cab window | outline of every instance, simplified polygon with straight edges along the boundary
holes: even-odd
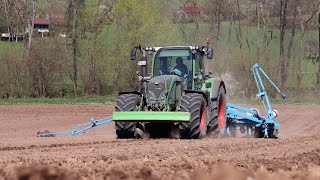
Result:
[[[172,73],[175,69],[177,69],[181,72],[181,76],[187,75],[188,76],[192,75],[192,64],[191,53],[189,49],[161,49],[163,50],[159,50],[155,56],[154,62],[153,75],[153,76],[168,75]]]

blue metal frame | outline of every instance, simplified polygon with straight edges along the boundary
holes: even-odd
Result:
[[[265,112],[264,116],[260,116],[257,111],[253,108],[247,108],[237,105],[229,103],[226,104],[227,110],[226,115],[228,124],[227,129],[227,134],[229,135],[231,134],[230,129],[231,126],[239,126],[241,127],[246,126],[247,128],[248,135],[251,136],[253,127],[261,127],[262,132],[267,139],[270,128],[271,129],[278,129],[280,126],[280,124],[274,120],[274,116],[273,111],[267,92],[263,83],[263,78],[260,73],[269,81],[278,92],[282,94],[283,100],[286,96],[275,84],[257,63],[251,68],[258,90],[256,96],[261,98],[262,104]]]
[[[259,71],[264,75],[266,79],[270,82],[277,91],[282,94],[282,96],[283,100],[286,96],[285,94],[281,92],[281,91],[270,78],[263,70],[260,66],[260,65],[256,63],[251,69],[252,73],[253,73],[256,84],[258,88],[258,92],[256,95],[256,96],[261,98],[264,109],[264,110],[266,113],[266,117],[272,119],[274,118],[272,111],[273,110],[266,91],[263,83],[263,79],[260,74]],[[266,106],[267,103],[267,108]]]
[[[62,135],[66,134],[75,135],[81,133],[83,133],[92,128],[101,125],[106,124],[112,122],[112,116],[106,116],[108,117],[98,119],[96,120],[92,117],[89,122],[86,122],[82,124],[77,124],[74,129],[70,130],[57,132],[41,133],[37,134],[38,137],[44,137],[54,135]]]

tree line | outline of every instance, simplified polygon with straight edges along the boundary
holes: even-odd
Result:
[[[138,85],[136,72],[138,67],[135,62],[131,62],[128,57],[131,46],[140,45],[148,46],[185,45],[204,44],[205,37],[211,37],[215,55],[214,60],[207,63],[207,71],[212,71],[215,75],[224,77],[230,80],[229,89],[235,95],[254,96],[255,89],[253,80],[250,76],[250,66],[256,62],[262,65],[282,88],[287,91],[293,96],[313,95],[320,94],[320,62],[319,57],[320,17],[319,12],[320,4],[318,0],[301,1],[297,0],[204,0],[200,1],[192,0],[121,0],[117,1],[101,0],[1,0],[0,7],[0,31],[11,34],[12,38],[19,35],[23,36],[23,42],[1,42],[0,56],[0,97],[64,97],[113,95],[120,91],[137,89]],[[44,17],[53,14],[64,14],[63,24],[50,26],[50,36],[45,38],[35,36],[34,25],[34,18]],[[59,32],[63,32],[67,37],[58,37]],[[187,6],[190,11],[185,11]]]

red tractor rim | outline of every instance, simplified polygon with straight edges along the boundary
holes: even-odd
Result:
[[[219,102],[219,106],[218,121],[218,125],[220,129],[223,128],[225,117],[225,105],[224,105],[222,97],[220,97]]]
[[[205,127],[205,114],[204,105],[202,105],[200,109],[200,131],[203,131]]]

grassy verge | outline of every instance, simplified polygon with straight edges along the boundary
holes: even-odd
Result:
[[[100,104],[110,104],[114,103],[116,98],[111,96],[109,97],[94,97],[70,98],[14,98],[4,99],[0,99],[0,105],[5,105],[24,104],[89,104],[93,103]]]
[[[98,96],[100,97],[93,97],[71,98],[18,98],[0,99],[0,105],[4,105],[25,104],[93,104],[91,103],[98,104],[113,104],[117,98],[112,96],[104,97]],[[320,98],[295,98],[289,99],[289,98],[284,100],[280,99],[271,99],[271,103],[274,104],[315,104],[320,105]],[[256,105],[260,105],[262,101],[258,98],[254,99],[238,98],[231,98],[230,103],[239,104]]]

